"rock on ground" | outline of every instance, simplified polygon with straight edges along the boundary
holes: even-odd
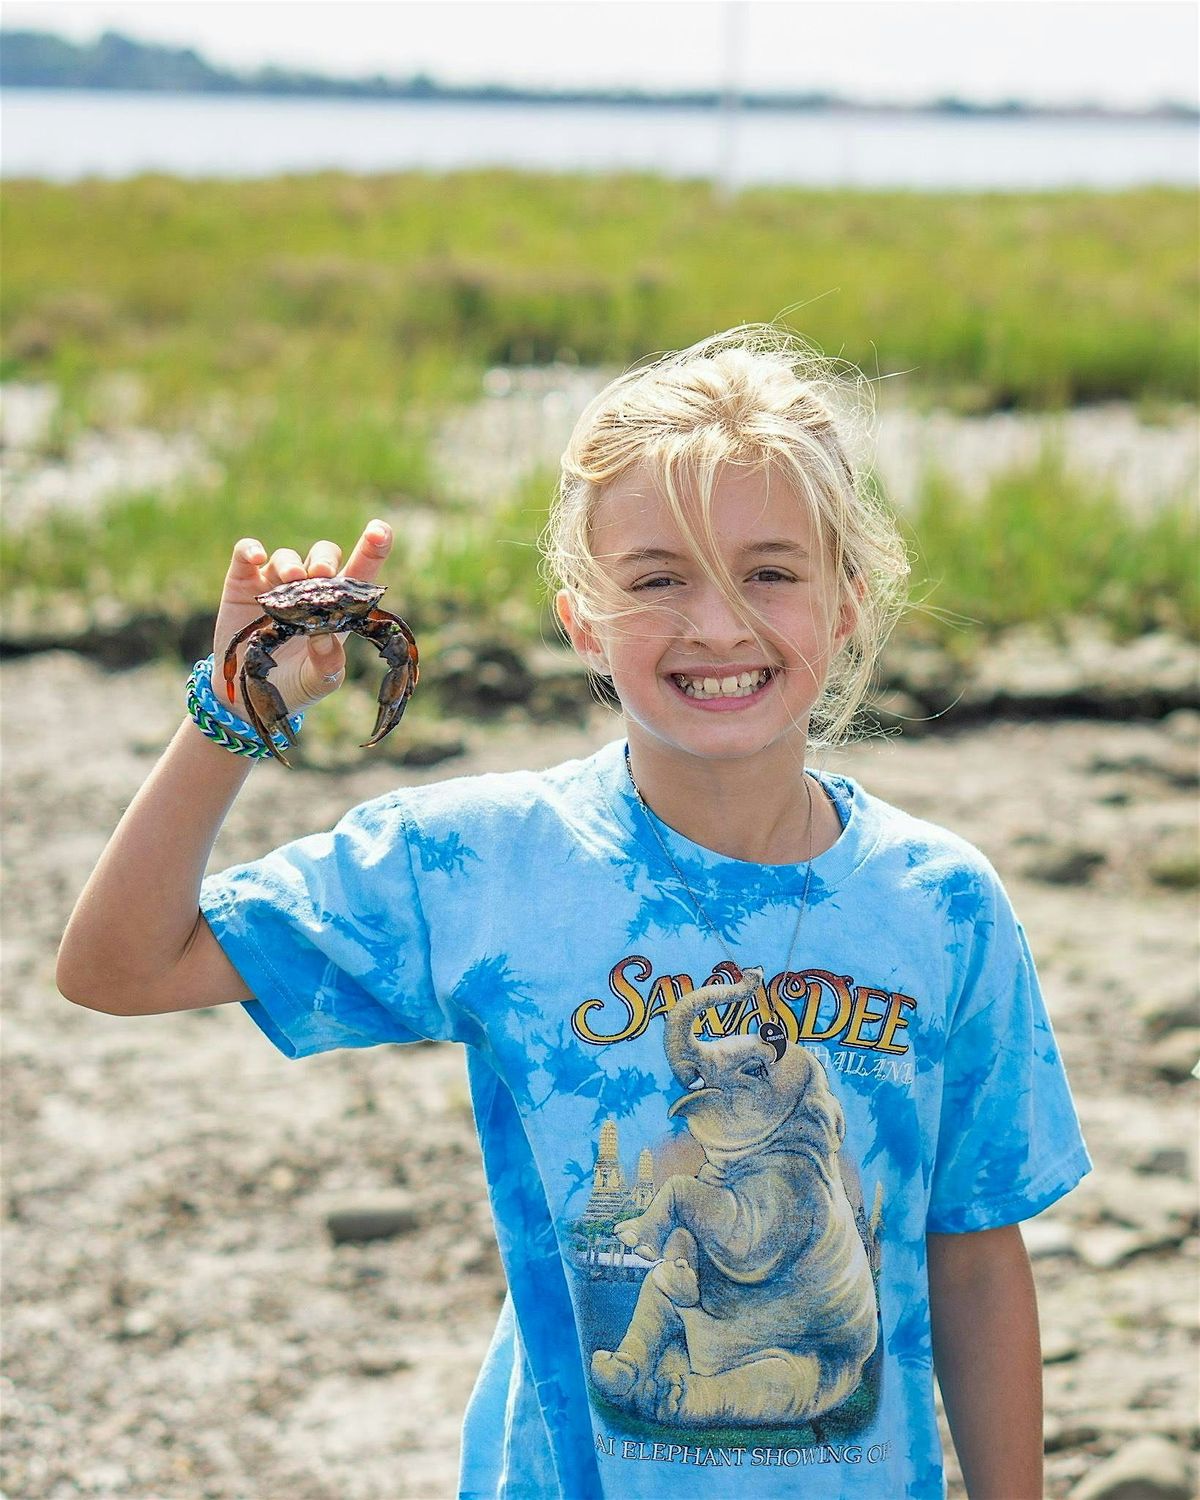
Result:
[[[1136,1438],[1099,1466],[1071,1492],[1070,1500],[1195,1500],[1195,1471],[1187,1456],[1176,1443],[1154,1436]]]

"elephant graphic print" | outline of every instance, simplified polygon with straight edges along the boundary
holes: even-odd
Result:
[[[664,1019],[664,1048],[679,1094],[666,1110],[665,1133],[657,1148],[644,1148],[631,1186],[620,1163],[616,1121],[601,1130],[591,1197],[575,1228],[578,1300],[592,1349],[585,1349],[593,1394],[609,1418],[633,1433],[672,1428],[722,1443],[761,1439],[779,1429],[793,1440],[808,1427],[811,1441],[858,1430],[873,1418],[878,1393],[880,1189],[868,1220],[857,1171],[844,1153],[845,1120],[819,1056],[766,1022],[748,1034],[698,1036],[705,1012],[749,999],[761,988],[762,971],[750,968],[737,983],[711,983],[680,997]]]

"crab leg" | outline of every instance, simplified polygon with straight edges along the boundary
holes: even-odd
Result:
[[[227,682],[231,682],[231,654],[240,640],[250,637],[239,676],[239,685],[249,720],[275,758],[286,766],[290,764],[274,743],[273,736],[281,732],[289,745],[296,744],[296,737],[288,721],[287,705],[267,675],[276,665],[272,650],[293,636],[302,632],[300,627],[265,617],[268,623],[260,629],[248,626],[236,636],[227,651],[224,668]]]
[[[400,722],[419,677],[417,645],[411,629],[401,618],[379,609],[373,609],[367,616],[351,625],[351,629],[375,645],[389,667],[381,685],[378,698],[379,708],[373,733],[362,748],[375,745]]]
[[[230,641],[223,659],[223,673],[228,699],[231,704],[235,701],[234,679],[237,671],[237,648],[246,640],[262,628],[271,624],[271,616],[264,613],[241,629]]]

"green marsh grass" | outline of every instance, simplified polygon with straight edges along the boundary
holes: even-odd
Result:
[[[1146,515],[1135,514],[1110,488],[1095,488],[1067,470],[1056,448],[1047,445],[1037,463],[996,474],[981,498],[968,497],[936,470],[925,474],[916,503],[903,519],[912,558],[912,612],[905,627],[969,649],[969,642],[1014,624],[1040,623],[1055,628],[1077,615],[1102,620],[1119,639],[1152,629],[1169,629],[1193,638],[1200,636],[1200,516],[1191,497],[1181,496]]]
[[[275,420],[239,455],[215,487],[184,486],[168,495],[148,493],[123,497],[94,518],[61,513],[0,531],[0,573],[5,577],[10,616],[46,615],[64,597],[92,610],[162,609],[179,616],[216,606],[233,542],[253,534],[272,546],[294,539],[333,538],[347,551],[371,516],[381,515],[394,527],[395,543],[383,577],[390,589],[386,604],[425,632],[463,623],[498,625],[528,636],[552,627],[538,579],[537,537],[546,519],[554,477],[546,473],[533,475],[504,506],[486,512],[440,498],[416,438],[383,453],[389,484],[383,485],[373,466],[361,465],[355,484],[311,468],[305,437]]]
[[[5,374],[54,379],[75,402],[98,371],[127,368],[144,376],[160,417],[183,416],[208,391],[267,391],[288,372],[318,363],[341,366],[348,391],[375,392],[414,359],[451,368],[567,358],[615,366],[743,321],[769,321],[790,308],[789,324],[825,350],[878,375],[903,375],[903,390],[977,409],[1016,405],[1047,407],[1111,397],[1197,399],[1195,198],[1183,189],[1141,189],[1115,193],[941,194],[755,189],[719,204],[706,184],[641,176],[581,177],[492,171],[363,177],[329,174],[246,182],[182,181],[157,176],[66,185],[11,180],[0,208],[6,257],[0,300]]]
[[[198,431],[224,472],[219,484],[123,498],[95,518],[66,514],[0,534],[0,563],[9,595],[20,605],[51,607],[58,596],[180,611],[213,605],[236,537],[353,539],[370,515],[384,514],[397,530],[388,602],[434,632],[456,620],[498,620],[532,636],[548,629],[534,550],[552,480],[533,474],[505,510],[471,508],[445,490],[430,456],[433,429],[450,403],[476,399],[486,365],[563,359],[616,367],[742,321],[785,320],[819,347],[895,384],[902,400],[977,410],[1127,397],[1150,412],[1197,399],[1195,195],[1182,190],[955,195],[754,189],[721,206],[706,185],[641,176],[573,177],[495,171],[358,177],[330,174],[247,182],[185,182],[163,177],[63,185],[10,180],[0,203],[6,270],[0,289],[0,344],[5,377],[53,380],[63,397],[51,444],[64,452],[76,430],[104,423],[105,380],[132,375],[142,398],[141,423]],[[1196,517],[1188,498],[1139,520],[1107,492],[1083,486],[1050,451],[1038,465],[997,478],[977,503],[931,474],[911,518],[915,607],[902,629],[937,634],[955,647],[1008,624],[1089,612],[1124,633],[1165,624],[1197,636]]]
[[[429,474],[415,445],[408,457],[409,494],[383,491],[368,468],[357,491],[332,483],[288,483],[286,471],[271,472],[270,461],[290,449],[272,434],[265,458],[252,448],[214,490],[131,497],[108,508],[100,519],[58,517],[0,533],[0,566],[23,610],[48,609],[61,596],[182,612],[215,606],[232,542],[242,535],[338,539],[348,546],[370,514],[381,513],[393,524],[397,541],[383,578],[390,586],[387,604],[435,639],[448,628],[501,629],[531,640],[553,638],[553,617],[539,576],[537,539],[546,519],[554,476],[533,472],[509,502],[491,511],[447,504],[412,508]],[[915,502],[901,518],[913,563],[910,606],[898,632],[936,639],[960,655],[970,655],[986,637],[1016,624],[1062,625],[1075,616],[1091,616],[1121,638],[1162,627],[1200,639],[1200,580],[1194,565],[1200,543],[1200,518],[1187,497],[1140,517],[1108,491],[1091,488],[1065,468],[1058,452],[1049,447],[1035,465],[995,475],[982,497],[968,497],[936,471],[926,474]]]
[[[74,594],[85,603],[113,601],[126,608],[164,607],[180,615],[216,601],[232,545],[240,536],[258,535],[270,548],[302,539],[335,538],[347,551],[369,518],[443,504],[439,484],[429,461],[430,423],[441,406],[445,367],[439,362],[431,371],[415,365],[367,393],[346,387],[339,365],[311,365],[282,377],[270,394],[226,398],[219,415],[205,418],[213,431],[207,446],[222,476],[212,485],[189,481],[165,492],[131,494],[104,505],[98,516],[60,510],[34,523],[0,529],[0,568],[11,603],[21,612],[39,609],[59,594]],[[428,395],[429,378],[440,387],[436,403]]]
[[[556,476],[546,471],[532,474],[510,501],[494,512],[461,514],[447,520],[414,560],[416,568],[432,582],[437,594],[431,612],[438,621],[449,624],[458,619],[491,621],[525,635],[540,633],[548,637],[555,631],[550,603],[540,577],[538,537],[548,518],[549,504]]]

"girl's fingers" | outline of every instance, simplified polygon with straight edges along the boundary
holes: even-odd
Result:
[[[259,539],[246,537],[239,540],[234,546],[230,568],[231,572],[255,571],[267,561],[267,552]]]
[[[312,545],[304,562],[304,566],[308,576],[331,577],[337,573],[341,565],[341,549],[333,541],[321,540]]]
[[[307,652],[300,665],[299,677],[301,690],[307,700],[316,700],[328,694],[342,677],[345,667],[345,653],[338,636],[323,634],[307,638]]]
[[[242,538],[235,545],[227,575],[229,583],[241,584],[258,582],[261,566],[267,562],[267,554],[261,542],[253,538]]]
[[[252,585],[256,591],[265,577],[268,587],[309,576],[333,577],[341,570],[342,550],[334,541],[323,539],[312,544],[305,559],[293,548],[278,548],[268,557],[262,543],[257,538],[243,538],[234,546],[227,581],[245,586]],[[373,580],[392,547],[392,531],[384,522],[375,520],[368,525],[353,551],[345,572],[349,576]]]
[[[272,553],[266,569],[267,575],[273,585],[278,583],[296,581],[307,576],[304,564],[297,551],[287,548],[281,548]]]
[[[393,537],[391,529],[385,522],[377,519],[369,522],[354,548],[344,570],[347,576],[370,582],[376,578],[391,549]]]

